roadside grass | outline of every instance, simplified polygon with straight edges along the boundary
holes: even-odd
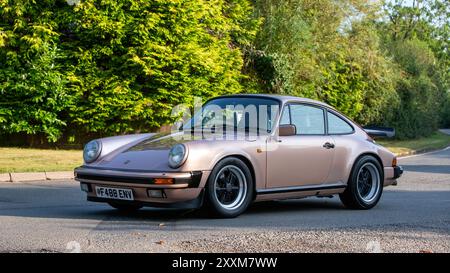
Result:
[[[72,170],[83,163],[81,150],[63,150],[41,149],[19,148],[11,148],[0,148],[0,173],[17,172],[32,172],[55,171],[67,171]]]
[[[450,136],[438,131],[428,137],[425,137],[416,139],[408,140],[388,140],[384,139],[376,140],[377,142],[387,148],[398,156],[402,156],[420,153],[444,148],[450,145]]]

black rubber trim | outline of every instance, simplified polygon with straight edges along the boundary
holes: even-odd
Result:
[[[395,166],[394,169],[394,175],[393,179],[396,179],[402,176],[403,172],[403,168],[400,166]]]
[[[160,170],[162,171],[156,170],[152,170],[152,171],[140,169],[133,169],[119,168],[101,167],[95,166],[83,165],[75,169],[76,172],[78,168],[79,169],[82,170],[82,169],[101,170],[106,170],[117,171],[128,172],[133,171],[131,172],[144,173],[154,172],[163,173],[179,173],[179,171],[175,170]]]
[[[153,178],[141,178],[120,176],[106,175],[85,174],[83,174],[77,173],[76,179],[83,179],[100,181],[115,182],[127,183],[146,184],[153,184]]]
[[[109,175],[84,174],[77,173],[76,178],[77,180],[80,179],[92,180],[110,182],[128,183],[143,184],[154,184],[154,178],[132,177]],[[187,183],[189,188],[195,188],[199,186],[201,179],[202,175],[202,171],[195,171],[191,173],[191,178],[175,178],[175,184],[183,184]]]
[[[191,200],[180,202],[165,203],[157,202],[149,202],[135,201],[117,200],[113,199],[103,198],[88,196],[86,201],[97,202],[107,203],[126,204],[130,204],[143,206],[148,207],[172,208],[183,209],[196,209],[200,208],[203,204],[203,200],[204,190],[202,190],[197,198]]]
[[[344,185],[332,185],[328,186],[323,186],[313,187],[315,186],[307,187],[303,187],[305,186],[299,187],[291,187],[277,188],[267,189],[257,190],[257,194],[261,194],[261,195],[265,194],[286,193],[293,192],[314,191],[326,190],[335,189],[341,189],[347,187]]]
[[[177,185],[178,184],[188,183],[190,188],[195,188],[199,187],[202,176],[202,172],[200,171],[194,171],[192,172],[191,173],[191,178],[180,178],[175,180]]]

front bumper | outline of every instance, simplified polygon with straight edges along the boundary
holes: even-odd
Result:
[[[203,188],[209,173],[208,171],[180,172],[165,172],[135,171],[104,169],[84,166],[75,169],[75,180],[80,182],[87,193],[87,197],[88,201],[100,202],[131,203],[145,206],[160,207],[187,208],[196,208],[201,206],[202,200]],[[101,198],[96,195],[95,186],[132,189],[133,193],[134,201],[128,201],[105,198]],[[173,179],[173,184],[155,184],[155,179],[159,178],[169,178]],[[149,190],[161,191],[161,197],[155,197],[150,195]]]
[[[185,201],[171,202],[163,202],[141,201],[137,201],[113,200],[105,198],[101,198],[94,196],[87,196],[87,201],[96,202],[102,202],[104,203],[113,202],[117,204],[130,204],[130,203],[143,206],[150,207],[166,208],[189,209],[196,209],[201,207],[203,203],[203,198],[204,190],[201,190],[200,194],[194,199]]]

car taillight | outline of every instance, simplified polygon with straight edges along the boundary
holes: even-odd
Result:
[[[394,157],[392,161],[392,165],[393,167],[397,166],[397,157]]]

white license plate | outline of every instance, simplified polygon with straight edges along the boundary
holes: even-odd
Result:
[[[95,187],[96,189],[96,193],[97,197],[112,199],[127,200],[132,201],[134,200],[133,193],[131,189],[112,188],[106,187]]]

